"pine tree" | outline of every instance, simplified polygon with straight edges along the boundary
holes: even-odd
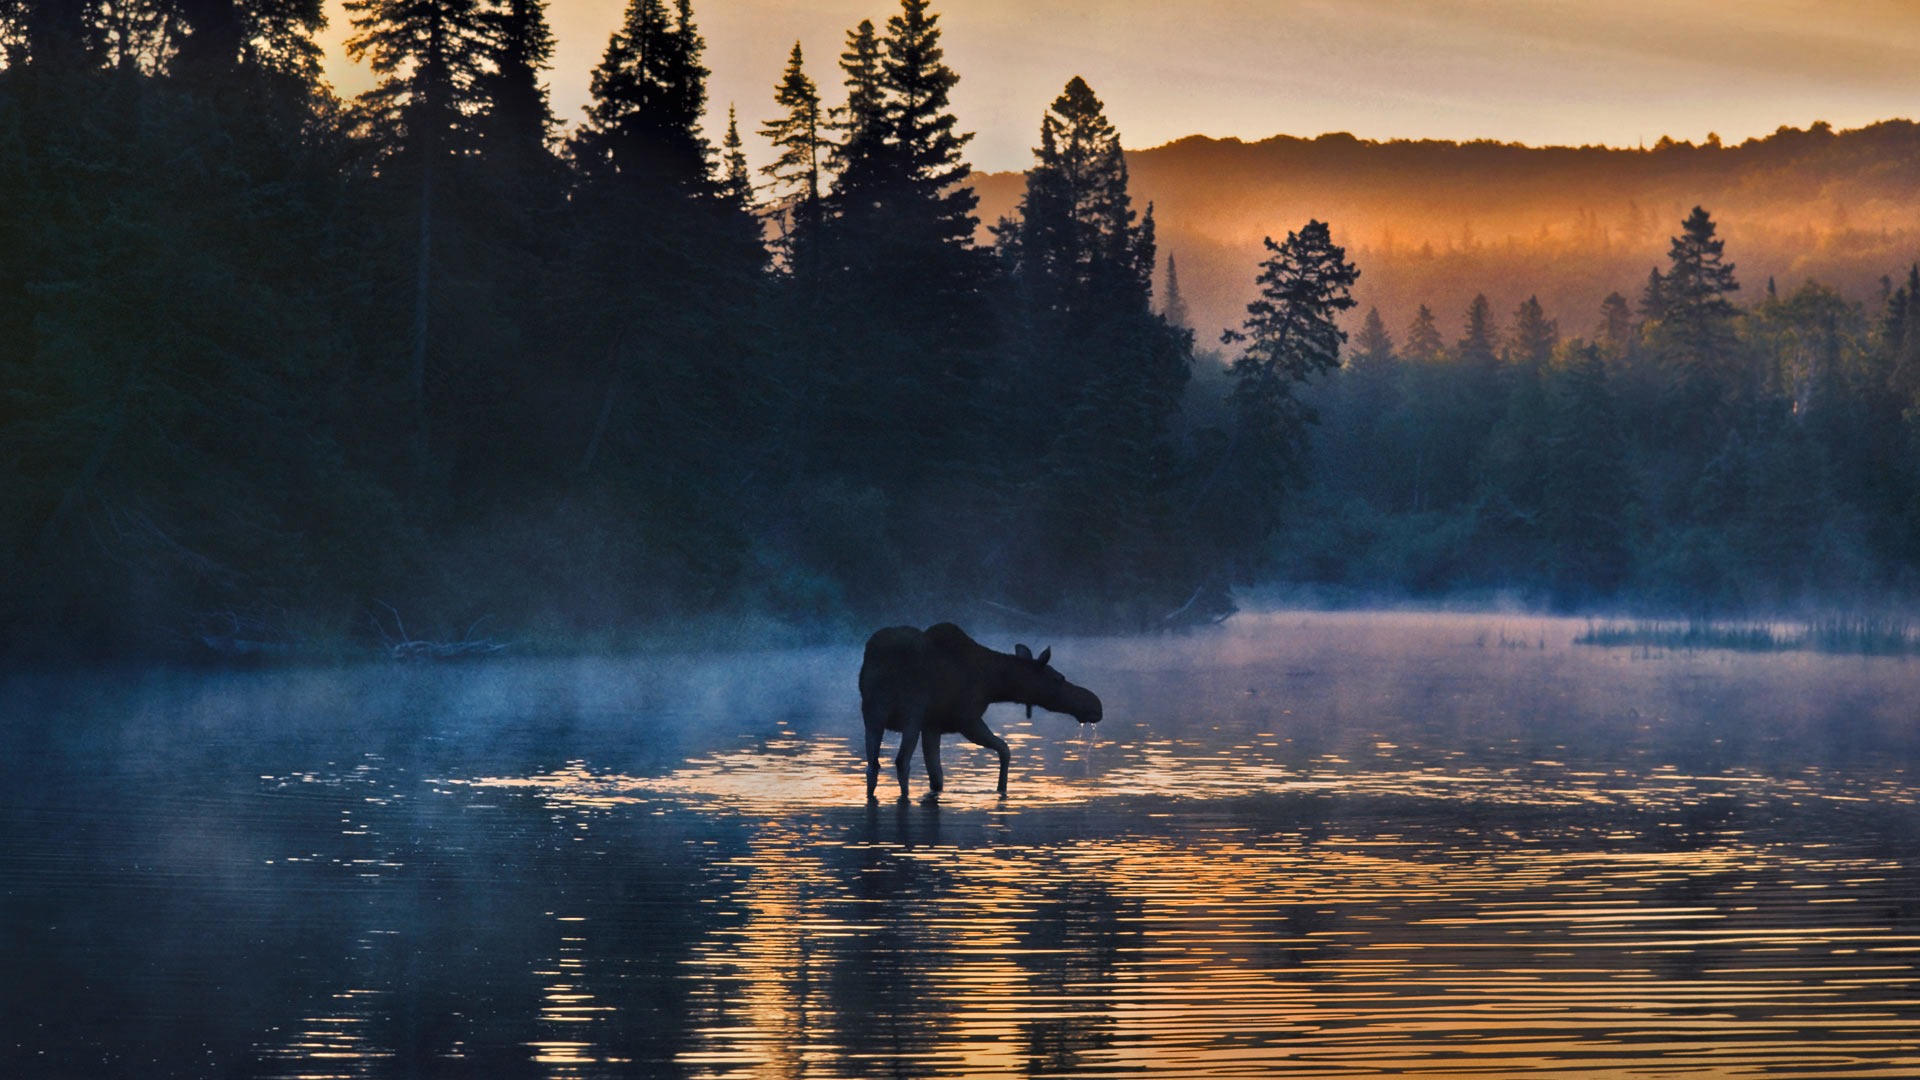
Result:
[[[776,158],[760,170],[775,185],[771,197],[776,205],[785,205],[789,245],[810,234],[819,224],[822,212],[823,170],[829,147],[826,141],[826,120],[817,86],[805,73],[801,44],[796,40],[774,97],[784,114],[766,122],[759,131],[776,149]]]
[[[346,0],[357,34],[345,43],[349,57],[366,60],[383,81],[361,96],[362,107],[383,127],[404,141],[388,150],[391,156],[405,146],[418,177],[417,237],[409,381],[413,402],[413,453],[415,470],[423,474],[428,466],[429,442],[426,381],[429,350],[436,181],[443,158],[470,151],[476,141],[472,121],[476,108],[476,86],[487,69],[488,53],[479,0]]]
[[[1338,315],[1356,305],[1350,294],[1359,272],[1332,241],[1328,225],[1314,219],[1283,242],[1263,241],[1269,254],[1257,277],[1261,296],[1248,305],[1242,329],[1223,332],[1222,343],[1244,345],[1243,353],[1230,365],[1234,384],[1229,396],[1235,419],[1233,459],[1235,506],[1232,512],[1244,521],[1244,555],[1276,525],[1280,493],[1297,481],[1306,449],[1306,429],[1315,416],[1297,394],[1297,388],[1308,379],[1336,368],[1347,334],[1338,327]]]
[[[1038,582],[1050,584],[1021,599],[1033,604],[1065,581],[1078,593],[1097,595],[1128,579],[1142,592],[1173,574],[1183,597],[1192,587],[1166,553],[1175,546],[1167,506],[1174,469],[1169,426],[1187,382],[1190,336],[1151,311],[1156,252],[1151,207],[1136,225],[1119,137],[1086,81],[1075,77],[1042,117],[1041,136],[1017,220],[1003,222],[995,229],[1014,295],[1009,305],[1019,325],[1000,379],[1012,389],[1002,414],[1019,437],[1007,439],[1002,468],[1010,473],[1041,459],[1046,479],[1032,485],[1035,504],[1023,515],[1040,521]],[[1161,595],[1169,608],[1181,598]]]
[[[834,129],[842,135],[835,149],[835,171],[840,174],[838,191],[855,203],[883,166],[877,160],[884,152],[888,137],[886,94],[883,79],[882,44],[872,20],[864,20],[848,33],[846,51],[839,56],[848,103],[834,111]]]
[[[1426,304],[1420,304],[1409,328],[1404,354],[1407,359],[1421,363],[1432,363],[1440,357],[1444,347],[1434,314]]]
[[[322,0],[168,0],[160,5],[170,20],[175,43],[167,68],[170,73],[220,78],[246,68],[291,78],[309,87],[319,80],[322,51],[312,36],[327,24]]]
[[[1463,335],[1455,348],[1456,357],[1461,363],[1474,368],[1490,368],[1497,360],[1495,346],[1496,332],[1490,312],[1490,303],[1484,294],[1476,294],[1467,311]]]
[[[1715,237],[1716,227],[1707,211],[1697,205],[1682,225],[1682,234],[1672,239],[1669,255],[1670,268],[1663,281],[1662,336],[1677,352],[1684,363],[1719,367],[1733,342],[1732,320],[1737,311],[1727,295],[1740,289],[1734,275],[1735,265],[1724,261],[1724,241]]]
[[[588,120],[573,142],[574,158],[589,178],[620,181],[654,193],[709,194],[715,189],[709,162],[711,149],[700,131],[707,71],[698,61],[705,44],[693,23],[688,0],[679,0],[677,19],[669,16],[664,0],[629,0],[622,26],[611,36],[603,59],[593,72]]]
[[[1162,314],[1168,324],[1181,329],[1192,330],[1190,312],[1181,291],[1175,257],[1170,251],[1167,258],[1166,283],[1162,308]]]
[[[884,43],[883,84],[887,92],[888,134],[894,145],[897,195],[931,208],[937,236],[946,243],[962,247],[970,246],[978,223],[973,214],[978,195],[964,182],[972,171],[960,152],[973,135],[957,133],[949,98],[958,77],[944,62],[937,16],[929,10],[929,0],[902,0],[901,13],[890,18]]]
[[[1538,367],[1547,363],[1559,341],[1557,322],[1545,318],[1543,309],[1536,296],[1531,296],[1516,309],[1508,337],[1509,358],[1511,362]]]
[[[1023,276],[1046,293],[1042,303],[1062,308],[1090,303],[1142,309],[1151,290],[1152,252],[1148,253],[1143,265],[1138,253],[1146,237],[1136,227],[1128,193],[1128,172],[1118,136],[1090,87],[1076,75],[1044,115],[1034,168],[1029,170],[1018,225],[1000,236]]]
[[[756,204],[748,164],[738,126],[736,110],[731,104],[729,108],[727,130],[722,146],[723,178],[721,184],[721,197],[742,213],[751,215]]]
[[[1656,322],[1665,318],[1667,306],[1666,283],[1664,276],[1656,266],[1650,270],[1647,282],[1643,287],[1638,307],[1638,313],[1643,323]]]
[[[1715,225],[1705,210],[1696,206],[1671,242],[1668,269],[1661,281],[1661,316],[1647,327],[1648,341],[1665,367],[1664,403],[1673,435],[1701,456],[1720,444],[1725,427],[1740,410],[1739,403],[1757,393],[1756,372],[1749,369],[1734,327],[1737,310],[1727,296],[1739,288],[1732,264],[1724,261],[1724,242],[1715,237]]]
[[[1618,291],[1609,293],[1602,303],[1599,322],[1595,331],[1595,340],[1615,359],[1624,356],[1632,333],[1632,317],[1627,300]]]
[[[882,486],[895,490],[924,485],[932,471],[956,467],[988,419],[983,393],[991,319],[984,300],[990,262],[973,244],[975,199],[960,150],[969,136],[958,135],[947,100],[957,77],[943,62],[939,28],[924,0],[905,0],[882,38],[865,22],[851,34],[842,62],[850,98],[838,121],[845,136],[820,241],[817,342],[836,355],[814,358],[834,388],[822,392],[838,412],[819,416],[820,425],[836,429],[827,456],[854,475],[871,471]],[[869,445],[855,445],[854,430],[871,433]]]
[[[1375,368],[1391,364],[1394,359],[1394,344],[1376,307],[1369,307],[1360,332],[1355,342],[1355,351],[1348,365],[1357,368]]]
[[[550,160],[548,144],[556,123],[540,73],[550,68],[555,41],[546,21],[545,0],[498,0],[486,14],[493,69],[482,76],[478,85],[484,102],[485,153],[493,161],[516,171],[538,167]]]

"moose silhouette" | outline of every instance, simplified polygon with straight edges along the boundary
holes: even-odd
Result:
[[[998,793],[1006,795],[1009,754],[1006,742],[994,734],[983,720],[986,706],[1000,701],[1036,706],[1072,716],[1082,723],[1098,723],[1104,706],[1094,693],[1074,684],[1048,665],[1050,647],[1036,656],[1024,643],[1010,655],[983,647],[953,623],[939,623],[924,630],[901,625],[876,631],[867,642],[859,679],[866,744],[868,798],[874,799],[880,766],[879,755],[884,733],[890,729],[903,735],[895,761],[902,800],[908,798],[908,775],[915,744],[921,744],[931,794],[937,796],[943,788],[943,773],[937,756],[941,736],[955,733],[999,755]]]

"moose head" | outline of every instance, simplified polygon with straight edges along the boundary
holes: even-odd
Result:
[[[1102,703],[1094,693],[1070,682],[1061,673],[1049,666],[1051,647],[1045,648],[1036,656],[1026,644],[1015,644],[1014,656],[1027,664],[1014,666],[1012,678],[1015,684],[1008,689],[1008,698],[1026,705],[1026,714],[1030,719],[1035,705],[1071,716],[1082,723],[1098,723],[1103,717]]]

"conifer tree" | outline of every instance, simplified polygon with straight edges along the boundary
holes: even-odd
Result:
[[[1355,344],[1354,354],[1350,363],[1356,367],[1380,367],[1391,363],[1394,358],[1394,344],[1376,307],[1369,307]]]
[[[312,36],[327,24],[322,0],[165,0],[159,5],[175,40],[167,66],[170,73],[221,78],[243,68],[289,77],[309,87],[320,77],[321,50]]]
[[[1724,241],[1715,237],[1716,226],[1705,209],[1697,206],[1682,224],[1682,233],[1672,239],[1662,293],[1661,325],[1664,339],[1677,350],[1684,363],[1713,365],[1733,343],[1732,320],[1737,311],[1727,295],[1739,289],[1732,264],[1724,261]]]
[[[1715,225],[1705,210],[1696,206],[1670,244],[1668,269],[1659,280],[1660,316],[1645,327],[1649,345],[1664,367],[1664,384],[1660,389],[1669,438],[1688,449],[1698,461],[1724,441],[1724,433],[1743,403],[1758,391],[1756,375],[1735,330],[1736,309],[1728,296],[1739,288],[1732,264],[1724,260],[1724,242],[1715,237]]]
[[[1427,305],[1421,303],[1409,328],[1404,354],[1407,359],[1422,363],[1431,363],[1438,359],[1445,347],[1434,314]]]
[[[1338,324],[1338,315],[1356,305],[1350,290],[1360,273],[1332,241],[1328,225],[1312,219],[1297,233],[1290,232],[1284,242],[1264,239],[1268,255],[1257,278],[1261,296],[1249,304],[1242,329],[1224,331],[1221,341],[1245,347],[1231,365],[1234,386],[1229,396],[1235,419],[1236,454],[1234,488],[1240,504],[1235,510],[1253,530],[1242,540],[1257,543],[1276,522],[1280,494],[1297,479],[1306,448],[1306,429],[1315,416],[1296,393],[1301,383],[1338,366],[1340,349],[1348,337]]]
[[[777,156],[760,170],[773,183],[772,202],[785,207],[790,245],[817,227],[822,213],[823,173],[828,151],[826,119],[816,84],[805,72],[801,44],[796,40],[776,92],[775,101],[784,113],[761,126],[760,134],[772,143]]]
[[[589,178],[620,181],[654,194],[708,195],[715,189],[709,162],[712,150],[700,131],[707,71],[699,61],[705,45],[693,23],[689,0],[679,0],[676,17],[669,14],[664,0],[629,0],[623,22],[610,38],[604,57],[593,73],[588,120],[573,142],[576,161]]]
[[[1042,117],[1040,141],[1017,219],[997,226],[1002,261],[1012,279],[1018,330],[1002,380],[1014,390],[1003,414],[1020,437],[1005,440],[1008,472],[1037,458],[1045,462],[1046,481],[1036,484],[1035,515],[1045,526],[1037,546],[1051,555],[1040,577],[1093,592],[1121,577],[1140,584],[1168,578],[1165,549],[1172,546],[1166,502],[1171,490],[1173,453],[1167,431],[1187,381],[1190,336],[1152,312],[1151,289],[1156,256],[1151,207],[1136,225],[1119,138],[1093,91],[1076,76]],[[1193,586],[1183,578],[1176,589],[1183,594]]]
[[[846,50],[839,58],[848,101],[833,113],[833,126],[842,136],[835,148],[835,171],[840,174],[838,189],[853,201],[882,167],[877,160],[887,141],[886,92],[883,83],[882,43],[872,20],[864,20],[847,34]]]
[[[1162,314],[1168,324],[1177,328],[1191,330],[1191,316],[1180,287],[1176,261],[1173,253],[1169,252],[1167,260],[1166,285],[1162,307]]]
[[[1656,266],[1651,269],[1646,283],[1643,287],[1638,307],[1638,313],[1643,323],[1656,322],[1664,318],[1666,314],[1667,305],[1665,277]]]
[[[1001,244],[1010,248],[1020,273],[1046,292],[1044,304],[1061,307],[1091,303],[1143,308],[1151,290],[1152,252],[1141,257],[1146,235],[1134,226],[1135,214],[1129,201],[1127,167],[1117,134],[1105,115],[1103,106],[1083,79],[1075,76],[1043,117],[1035,164],[1028,174],[1017,228],[1001,233]]]
[[[535,167],[549,160],[548,143],[556,123],[540,73],[550,68],[555,41],[546,21],[546,0],[498,0],[486,14],[493,68],[479,80],[485,115],[483,125],[487,157],[514,170]]]
[[[418,177],[417,236],[409,381],[413,402],[413,452],[415,470],[422,473],[428,468],[427,362],[429,353],[436,182],[443,158],[470,151],[475,143],[476,86],[488,68],[488,50],[479,0],[346,0],[357,34],[345,43],[349,57],[366,60],[383,81],[361,96],[361,104],[378,126],[392,133],[397,142],[387,149],[390,156],[405,151]]]
[[[1626,299],[1617,291],[1609,293],[1602,303],[1599,322],[1595,331],[1595,341],[1617,359],[1624,355],[1632,332],[1632,316]]]
[[[957,132],[949,94],[959,78],[944,62],[937,15],[929,10],[929,0],[902,0],[900,13],[890,18],[884,43],[883,84],[887,91],[888,135],[894,146],[896,195],[929,207],[936,235],[943,242],[962,247],[970,246],[977,222],[973,212],[978,196],[964,182],[972,171],[960,153],[973,134]]]
[[[755,201],[750,172],[738,126],[736,110],[731,104],[729,108],[727,131],[722,144],[723,176],[720,189],[723,198],[741,212],[749,215],[753,212]]]
[[[824,393],[845,414],[820,416],[822,426],[838,429],[835,454],[857,459],[844,468],[882,471],[887,488],[920,487],[931,469],[948,468],[987,420],[982,390],[991,320],[984,301],[990,263],[973,243],[975,198],[960,151],[969,136],[956,133],[948,96],[958,77],[944,62],[937,19],[924,0],[904,0],[881,38],[865,22],[850,35],[842,63],[850,99],[839,120],[844,136],[820,245],[820,316],[830,323],[816,339],[840,355],[816,361],[841,388]],[[872,432],[872,445],[855,446],[847,431]],[[882,309],[892,316],[883,322],[871,316]]]
[[[1466,311],[1463,335],[1455,348],[1456,357],[1463,364],[1476,368],[1490,367],[1496,359],[1495,341],[1497,332],[1492,321],[1489,302],[1485,294],[1476,294]]]
[[[1545,318],[1544,311],[1536,296],[1529,296],[1515,311],[1513,323],[1509,331],[1509,357],[1512,362],[1538,367],[1546,365],[1558,343],[1559,338],[1557,322]]]

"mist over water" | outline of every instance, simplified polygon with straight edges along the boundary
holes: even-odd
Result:
[[[1573,647],[1581,623],[1493,615],[1271,614],[1180,637],[1051,641],[1056,667],[1107,702],[1101,725],[999,705],[988,719],[1013,747],[1009,798],[995,798],[992,754],[949,739],[942,801],[866,804],[856,690],[859,644],[757,653],[158,677],[14,679],[0,705],[0,1076],[401,1076],[1333,1075],[1818,1077],[1914,1075],[1920,1022],[1920,665],[1898,659]]]

